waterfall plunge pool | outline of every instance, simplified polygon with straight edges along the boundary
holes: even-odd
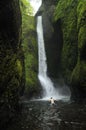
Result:
[[[52,107],[49,102],[50,101],[43,101],[45,100],[39,101],[29,101],[27,100],[22,102],[22,114],[21,112],[20,117],[16,118],[16,120],[7,127],[9,128],[4,130],[86,130],[86,105],[84,104],[78,104],[73,102],[67,101],[69,102],[64,102],[61,100],[57,101],[55,107]]]

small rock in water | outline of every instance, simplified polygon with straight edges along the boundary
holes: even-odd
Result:
[[[59,125],[62,120],[58,118],[57,120]]]
[[[32,108],[29,108],[29,111],[32,111]]]
[[[53,124],[51,123],[45,123],[49,126],[53,126]]]

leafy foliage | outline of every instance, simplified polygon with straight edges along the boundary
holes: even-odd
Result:
[[[29,2],[27,1],[29,0],[20,0],[20,4],[21,6],[20,5],[22,13],[24,15],[33,15],[33,9]]]

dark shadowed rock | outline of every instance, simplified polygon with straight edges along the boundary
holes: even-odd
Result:
[[[22,94],[22,90],[24,86],[24,76],[23,78],[24,72],[24,65],[23,58],[24,60],[23,52],[21,46],[21,15],[20,11],[19,0],[1,0],[0,3],[0,130],[1,128],[1,127],[6,125],[6,123],[15,116],[15,113],[19,111],[19,104],[18,104],[20,93]]]

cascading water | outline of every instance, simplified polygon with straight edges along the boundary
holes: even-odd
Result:
[[[47,61],[46,56],[44,44],[43,32],[42,21],[42,16],[38,16],[37,19],[37,28],[38,42],[38,49],[39,63],[39,70],[38,77],[40,82],[42,86],[44,91],[43,94],[43,98],[48,98],[53,97],[57,98],[59,95],[57,90],[56,92],[56,88],[55,90],[53,83],[49,77],[48,78],[47,71],[47,63],[46,59]]]
[[[64,99],[66,96],[68,101],[70,98],[70,92],[68,88],[66,87],[65,86],[63,90],[62,86],[61,89],[56,89],[55,90],[54,85],[50,78],[48,77],[47,72],[47,62],[45,50],[44,43],[43,33],[42,22],[42,16],[38,16],[37,19],[37,27],[38,43],[38,47],[39,63],[39,70],[38,77],[42,87],[43,87],[44,92],[43,93],[43,100],[45,97],[45,100],[50,98],[51,96],[55,98],[56,99]],[[30,3],[34,10],[33,16],[34,15],[35,15],[42,3],[42,0],[29,0]],[[64,95],[63,97],[63,92],[66,92],[67,95]]]

